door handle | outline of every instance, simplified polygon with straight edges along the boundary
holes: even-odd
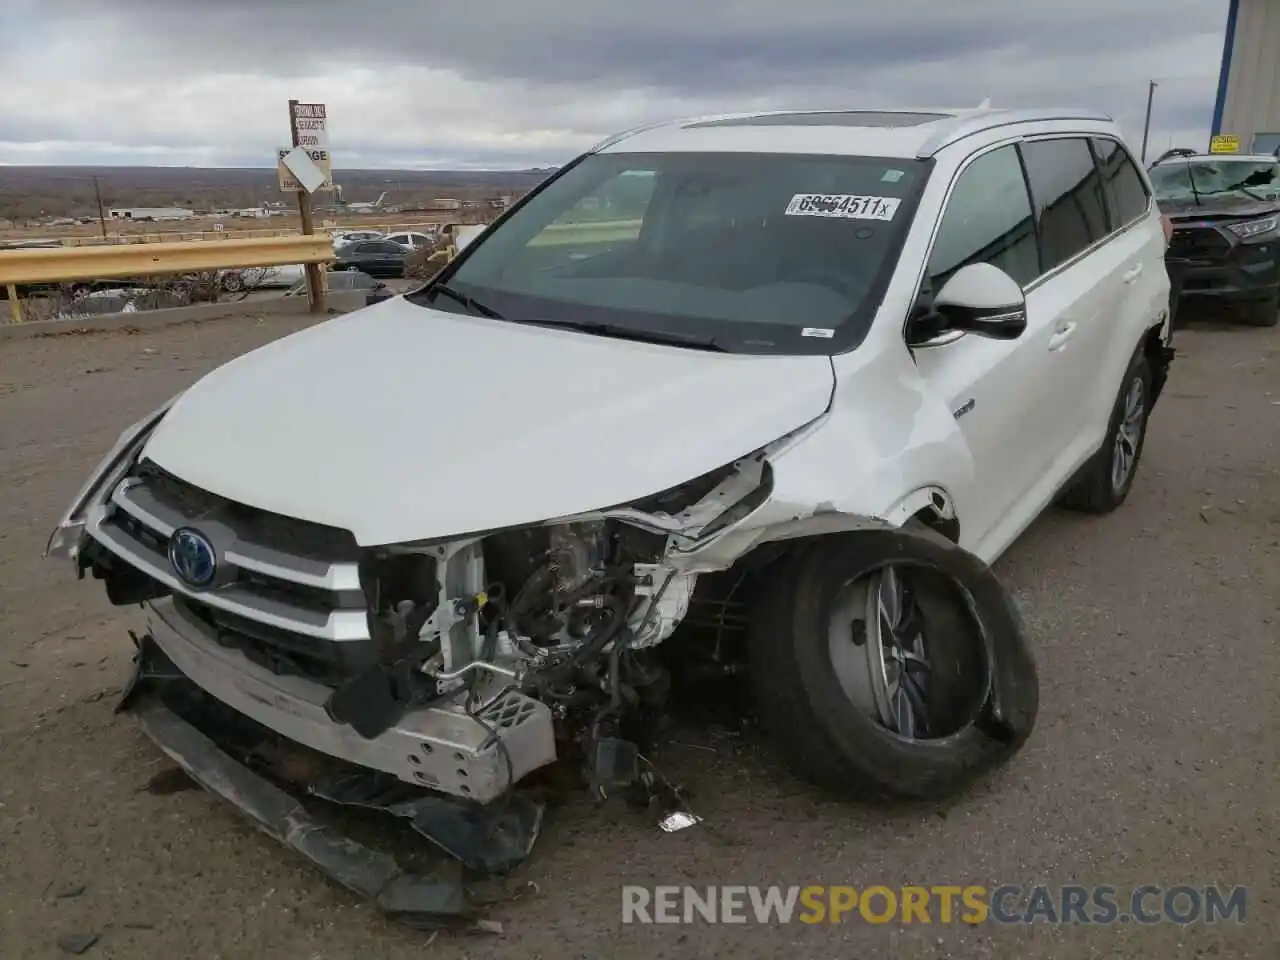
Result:
[[[1125,284],[1131,284],[1136,281],[1143,271],[1143,265],[1139,263],[1123,274],[1122,278]]]
[[[1069,340],[1073,335],[1077,327],[1077,323],[1073,321],[1066,321],[1058,325],[1049,339],[1048,345],[1049,351],[1057,351],[1064,347]]]

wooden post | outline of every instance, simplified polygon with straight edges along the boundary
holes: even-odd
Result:
[[[10,302],[10,308],[12,312],[12,323],[22,323],[22,310],[17,287],[14,283],[6,286],[7,295]]]
[[[100,224],[102,240],[107,241],[107,234],[106,221],[101,193],[100,188],[99,179],[96,175],[93,179],[94,185]]]
[[[312,313],[323,313],[326,309],[325,289],[321,276],[320,264],[308,263],[305,267],[310,308]],[[314,222],[310,194],[304,189],[300,189],[297,194],[302,233],[306,235],[315,235]],[[298,100],[289,100],[292,145],[296,147],[300,145],[300,138],[297,117]]]

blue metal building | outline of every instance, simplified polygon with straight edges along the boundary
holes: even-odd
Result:
[[[1271,153],[1280,147],[1280,44],[1280,0],[1229,0],[1226,29],[1218,88],[1212,121],[1212,133],[1238,136],[1241,152]]]

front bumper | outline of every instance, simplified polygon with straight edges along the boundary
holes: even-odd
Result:
[[[117,709],[134,715],[145,734],[202,786],[231,804],[263,831],[297,852],[336,882],[373,902],[379,910],[414,927],[475,926],[479,923],[471,884],[490,874],[509,870],[528,856],[541,827],[543,807],[522,793],[511,793],[495,810],[414,788],[389,778],[320,757],[285,741],[203,693],[164,652],[150,634],[136,640],[135,670]],[[403,820],[435,846],[416,858],[401,840],[384,852],[357,840],[342,829],[340,815],[344,806],[378,810]],[[425,859],[426,870],[409,870],[401,864]]]
[[[1180,296],[1190,298],[1213,298],[1230,302],[1250,302],[1270,299],[1280,292],[1280,243],[1274,242],[1259,244],[1241,243],[1233,247],[1224,259],[1199,259],[1170,256],[1165,260],[1171,279],[1177,274],[1176,287]]]
[[[157,646],[182,674],[208,695],[288,740],[333,758],[391,775],[399,780],[487,804],[501,796],[528,773],[557,759],[549,707],[510,690],[472,716],[458,703],[408,710],[399,722],[377,736],[366,739],[349,726],[333,721],[324,707],[332,689],[299,676],[275,674],[238,651],[220,644],[213,629],[170,598],[147,603],[147,630]]]

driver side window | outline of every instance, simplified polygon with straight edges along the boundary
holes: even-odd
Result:
[[[963,171],[953,187],[936,236],[926,273],[926,291],[933,295],[962,266],[985,262],[997,266],[1025,288],[1041,274],[1032,205],[1016,146],[1009,145],[981,155]]]

